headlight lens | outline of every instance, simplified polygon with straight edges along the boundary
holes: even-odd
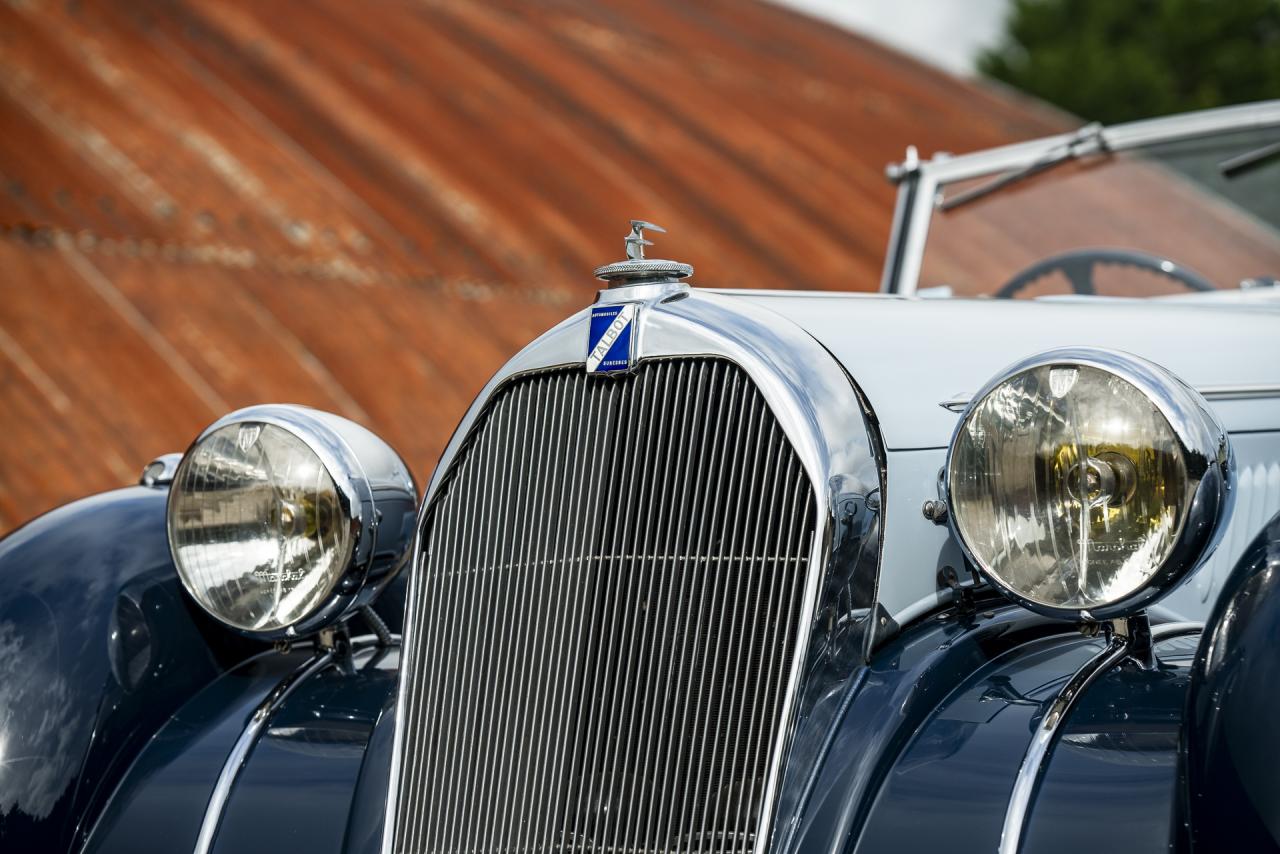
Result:
[[[1175,561],[1194,563],[1203,555],[1220,516],[1227,465],[1225,438],[1191,391],[1168,376],[1171,399],[1193,401],[1175,411],[1191,415],[1192,429],[1177,430],[1153,396],[1117,371],[1098,364],[1045,361],[1010,373],[972,403],[955,433],[946,471],[954,527],[968,552],[993,581],[1028,604],[1052,611],[1091,611],[1132,599]],[[1219,468],[1211,501],[1200,505],[1205,530],[1183,534],[1201,483],[1212,466]],[[1186,434],[1209,437],[1222,448],[1188,448]],[[1141,373],[1155,368],[1143,362],[1134,368]]]
[[[222,621],[248,632],[267,632],[289,626],[310,614],[324,602],[351,560],[354,538],[346,507],[333,478],[318,455],[301,438],[275,424],[247,421],[222,426],[203,437],[181,462],[170,491],[169,536],[177,568],[183,582],[200,605]]]

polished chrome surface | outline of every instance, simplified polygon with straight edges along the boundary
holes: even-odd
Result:
[[[917,147],[913,145],[907,145],[902,162],[888,164],[885,169],[885,177],[892,183],[897,184],[909,177],[917,171],[921,163]]]
[[[899,207],[887,251],[885,273],[881,286],[883,292],[904,295],[916,293],[927,236],[940,189],[947,184],[994,174],[1029,169],[1077,141],[1079,130],[1057,135],[959,156],[940,154],[924,162],[907,162],[889,167],[888,175],[898,183]],[[1101,131],[1107,151],[1116,152],[1169,142],[1249,129],[1280,126],[1280,99],[1128,123],[1106,127]]]
[[[689,277],[694,273],[692,265],[674,261],[659,259],[645,259],[644,247],[654,245],[642,235],[647,230],[665,234],[665,229],[660,226],[640,220],[631,220],[631,231],[625,239],[627,260],[604,265],[595,269],[594,277],[610,283],[610,287],[623,287],[636,284],[675,281]]]
[[[1196,391],[1208,401],[1261,399],[1270,398],[1280,398],[1280,385],[1217,385],[1196,387]],[[938,406],[953,412],[962,412],[975,397],[971,394],[961,394],[938,402]]]
[[[1129,354],[1094,348],[1062,348],[1031,356],[998,373],[972,399],[956,424],[943,472],[944,499],[950,509],[948,523],[953,538],[971,562],[984,570],[984,576],[1007,597],[1033,611],[1059,616],[1089,620],[1114,618],[1137,613],[1173,590],[1212,553],[1227,526],[1234,497],[1235,467],[1228,435],[1200,395],[1160,366]],[[1057,608],[1031,600],[1011,588],[977,558],[966,543],[957,522],[951,482],[952,451],[974,405],[1009,378],[1024,371],[1047,365],[1077,365],[1094,367],[1120,377],[1144,393],[1166,419],[1180,443],[1187,469],[1187,513],[1177,534],[1177,540],[1160,569],[1138,590],[1112,603],[1084,611]]]
[[[414,538],[412,521],[417,509],[417,488],[406,464],[387,444],[366,428],[339,416],[297,405],[272,404],[249,407],[229,413],[202,431],[185,454],[189,455],[207,436],[228,425],[249,422],[275,425],[300,438],[317,456],[334,481],[339,497],[340,508],[351,526],[355,542],[349,564],[333,586],[330,596],[307,617],[281,631],[256,633],[264,638],[300,638],[349,616],[362,605],[369,604],[406,564]]]
[[[1092,657],[1073,674],[1057,695],[1034,732],[1016,776],[1006,812],[999,847],[1000,854],[1018,854],[1029,811],[1030,803],[1043,772],[1045,759],[1059,732],[1059,728],[1078,699],[1089,686],[1128,654],[1129,640],[1125,636],[1117,635],[1112,637],[1102,651]]]
[[[1204,386],[1197,389],[1200,394],[1207,400],[1242,400],[1272,398],[1280,398],[1280,385],[1221,385],[1219,386]]]
[[[655,283],[599,292],[597,304],[634,301],[643,302],[643,321],[637,347],[637,359],[695,354],[724,356],[742,367],[753,379],[800,456],[821,496],[835,488],[874,490],[879,484],[879,474],[868,441],[866,422],[848,376],[826,348],[793,321],[769,309],[740,298],[692,288],[682,283]],[[442,456],[442,463],[449,463],[487,400],[501,383],[516,375],[549,367],[583,364],[588,310],[583,310],[547,332],[505,364],[481,391],[476,404],[466,414]],[[424,503],[431,499],[448,465],[437,466],[424,496]],[[849,484],[833,487],[832,479],[846,479]]]
[[[999,848],[1000,854],[1018,854],[1033,798],[1044,771],[1046,760],[1061,731],[1062,726],[1077,701],[1090,685],[1133,652],[1136,639],[1153,644],[1168,638],[1200,632],[1204,625],[1193,622],[1180,622],[1149,626],[1144,615],[1121,623],[1120,630],[1109,638],[1106,646],[1081,666],[1067,681],[1050,705],[1034,731],[1017,773],[1006,811]]]
[[[651,230],[660,233],[665,233],[665,229],[655,224],[640,220],[631,220],[631,231],[625,239],[627,258],[633,260],[644,260],[644,247],[653,245],[651,241],[644,238],[642,233],[646,230]]]
[[[596,268],[593,273],[596,278],[609,282],[611,287],[621,287],[637,284],[676,280],[691,277],[694,271],[691,265],[675,261],[660,259],[646,259],[635,261],[630,260],[616,262]]]
[[[211,850],[232,788],[250,752],[270,720],[272,714],[297,687],[330,664],[335,654],[329,650],[318,650],[314,655],[282,680],[254,711],[224,762],[206,808],[194,850],[195,854],[208,854]]]
[[[1157,643],[1163,640],[1178,636],[1201,633],[1204,627],[1203,623],[1195,621],[1179,621],[1151,626],[1151,638],[1153,643]]]
[[[520,376],[495,395],[428,512],[423,557],[411,596],[424,607],[409,630],[426,638],[407,661],[406,738],[394,850],[418,852],[579,851],[755,851],[775,747],[785,735],[783,709],[797,641],[816,523],[815,495],[798,458],[765,401],[743,370],[721,358],[651,360],[630,377],[602,381],[571,368]]]
[[[1115,152],[1237,131],[1280,126],[1280,100],[1272,100],[1112,125],[1104,128],[1107,151]],[[919,169],[928,171],[941,183],[967,180],[998,172],[1026,167],[1040,160],[1047,154],[1070,142],[1080,132],[1069,132],[1021,143],[1017,143],[959,156],[936,157],[920,164]]]
[[[817,508],[814,532],[806,560],[809,567],[796,620],[798,626],[809,627],[814,616],[821,578],[833,562],[833,506],[837,498],[849,494],[868,494],[880,488],[879,469],[870,431],[850,380],[826,350],[800,328],[771,311],[733,297],[707,293],[669,282],[599,292],[599,303],[639,300],[644,304],[637,354],[641,371],[650,360],[695,355],[724,357],[743,371],[769,409],[807,476],[805,481]],[[427,490],[422,520],[446,486],[453,463],[468,442],[494,395],[510,381],[562,366],[581,374],[588,311],[583,311],[549,331],[510,361],[485,387],[457,430]],[[800,631],[787,667],[780,718],[786,737],[773,739],[755,839],[768,840],[783,759],[799,699],[799,687],[810,639],[808,631]],[[425,722],[412,720],[407,708],[409,678],[401,680],[382,851],[401,851],[393,845],[400,808],[405,767],[411,758],[406,743]],[[412,592],[407,603],[405,673],[414,673],[423,655],[416,626],[427,625],[422,615],[432,604]],[[483,626],[504,625],[523,611],[500,612],[496,617],[476,614]],[[608,389],[619,378],[583,377]],[[663,458],[652,459],[637,451],[643,465],[662,465]],[[471,644],[466,634],[452,638],[451,647]],[[421,564],[424,539],[420,536],[414,565]],[[875,579],[866,579],[864,587],[873,596]],[[424,649],[431,636],[422,634]]]
[[[183,455],[179,453],[170,453],[156,457],[145,466],[139,480],[141,486],[154,488],[168,485],[172,480]]]
[[[939,199],[936,203],[939,210],[948,211],[963,206],[1064,163],[1086,156],[1110,151],[1107,133],[1101,124],[1095,122],[1085,125],[1074,132],[1065,140],[1043,154],[1032,162],[998,176],[994,179],[945,199]]]

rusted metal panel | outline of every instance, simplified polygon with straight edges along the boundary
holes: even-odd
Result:
[[[0,447],[0,531],[73,497],[127,483],[154,454],[179,449],[222,409],[275,399],[300,402],[347,414],[389,438],[423,480],[476,388],[518,347],[593,296],[592,267],[617,257],[626,220],[637,215],[668,226],[662,252],[697,264],[700,283],[717,285],[874,289],[893,200],[881,170],[912,141],[960,151],[1059,129],[1061,119],[1042,108],[947,77],[881,47],[766,4],[734,2],[443,2],[358,4],[327,0],[287,7],[253,3],[29,3],[0,4],[0,403],[6,440]]]

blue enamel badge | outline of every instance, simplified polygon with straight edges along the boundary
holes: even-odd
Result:
[[[635,302],[596,306],[591,309],[586,365],[587,373],[604,373],[630,370],[634,363],[635,322],[640,308]]]

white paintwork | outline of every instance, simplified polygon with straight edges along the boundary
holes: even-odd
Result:
[[[921,509],[924,501],[937,496],[937,478],[945,460],[945,448],[892,452],[888,461],[884,505],[884,562],[879,583],[878,600],[899,623],[909,622],[908,613],[925,613],[943,601],[938,595],[937,571],[947,565],[962,571],[965,559],[945,525],[939,526],[925,518]]]
[[[1233,439],[1233,449],[1236,457],[1237,475],[1233,515],[1226,532],[1215,553],[1189,580],[1160,603],[1177,614],[1189,619],[1204,619],[1229,573],[1259,530],[1280,508],[1280,433],[1237,434]]]
[[[1209,304],[1169,300],[1026,301],[1022,300],[933,300],[865,295],[736,291],[740,298],[766,307],[800,325],[831,351],[863,390],[878,418],[887,447],[892,450],[946,447],[959,415],[942,408],[939,402],[974,392],[1007,366],[1023,358],[1058,346],[1097,346],[1127,351],[1160,364],[1194,387],[1231,386],[1280,386],[1280,305],[1268,302],[1253,304]],[[1213,407],[1229,431],[1280,430],[1280,398],[1214,402]]]
[[[889,454],[884,505],[885,565],[880,579],[879,600],[900,623],[938,603],[936,574],[941,565],[962,566],[962,559],[947,530],[924,519],[920,506],[936,494],[936,481],[958,414],[942,408],[938,402],[973,393],[1007,366],[1027,356],[1055,347],[1085,345],[1126,350],[1162,365],[1195,387],[1280,386],[1280,305],[1270,300],[1233,301],[1076,299],[1019,301],[918,299],[872,295],[734,291],[734,296],[766,307],[806,329],[841,361],[864,393],[880,424]],[[1217,401],[1210,403],[1231,433],[1240,475],[1237,491],[1239,505],[1216,555],[1162,604],[1184,618],[1204,619],[1230,569],[1265,520],[1280,509],[1280,397]]]

